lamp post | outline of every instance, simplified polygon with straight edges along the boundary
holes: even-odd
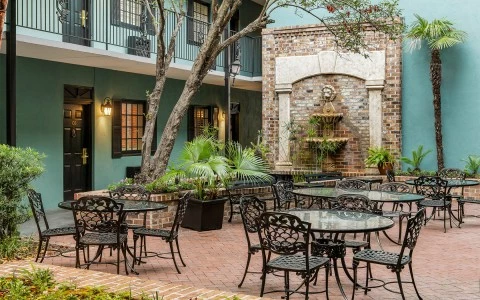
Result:
[[[239,74],[241,67],[240,60],[239,62],[240,51],[235,51],[236,55],[235,60],[231,63],[231,45],[225,49],[225,96],[227,105],[225,117],[226,126],[225,141],[231,141],[231,124],[230,120],[231,116],[231,86],[233,86],[235,81],[235,77]],[[232,85],[230,83],[230,78],[233,77]]]

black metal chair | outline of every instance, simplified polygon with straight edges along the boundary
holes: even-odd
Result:
[[[141,245],[146,238],[147,237],[156,237],[160,238],[169,244],[170,252],[165,253],[159,252],[148,252],[144,251],[144,257],[155,257],[171,259],[173,260],[175,267],[178,273],[181,274],[176,261],[175,253],[177,253],[183,266],[186,266],[181,255],[178,239],[179,231],[179,227],[183,220],[188,203],[191,195],[188,193],[179,198],[176,212],[172,227],[168,231],[167,229],[139,228],[133,230],[134,248],[134,255],[139,264],[140,264],[142,257],[142,251],[137,259],[136,253],[136,244],[139,236]],[[173,245],[174,241],[176,245],[177,251],[174,251]]]
[[[328,288],[329,258],[325,257],[313,256],[310,253],[311,224],[303,221],[296,216],[290,214],[277,212],[265,212],[257,219],[258,233],[262,251],[263,264],[262,273],[262,282],[260,296],[261,298],[265,293],[265,286],[267,274],[276,271],[284,271],[284,292],[287,300],[290,299],[290,295],[295,292],[304,294],[307,300],[312,293],[309,290],[310,283],[314,278],[315,273],[322,267],[325,267],[326,273],[325,290],[320,292],[325,292],[328,300]],[[302,283],[297,289],[290,289],[290,284],[289,275],[291,271],[302,277]],[[299,290],[304,283],[306,291],[300,292]],[[270,254],[276,254],[275,258],[270,258]],[[268,292],[280,292],[277,290]]]
[[[110,198],[117,200],[121,199],[126,200],[140,200],[149,201],[152,194],[143,187],[143,186],[135,184],[129,185],[121,186],[112,191],[109,191]],[[141,225],[137,224],[127,224],[129,229],[144,228],[146,227],[147,216],[147,212],[143,212],[145,213],[141,213],[143,218],[143,222]],[[140,253],[144,248],[146,252],[146,241],[144,240],[140,247]]]
[[[352,211],[368,213],[379,213],[375,202],[370,201],[368,197],[362,195],[352,194],[343,194],[338,196],[332,201],[331,205],[332,209],[339,210],[348,211]],[[345,247],[352,248],[353,253],[360,251],[362,248],[369,247],[370,243],[368,234],[363,235],[363,240],[345,240],[345,234],[343,234],[341,239],[345,241]]]
[[[275,198],[274,203],[274,211],[281,210],[285,210],[290,209],[291,203],[295,201],[295,197],[293,193],[294,186],[292,181],[285,181],[281,180],[273,184],[272,187],[273,193]]]
[[[241,281],[238,287],[241,287],[243,283],[248,272],[251,256],[255,254],[262,249],[261,248],[260,244],[252,244],[251,235],[256,234],[255,240],[258,236],[258,229],[256,221],[260,215],[266,211],[266,207],[265,203],[254,196],[242,196],[240,200],[240,212],[242,219],[243,224],[247,242],[248,252],[247,262],[245,267],[245,271]]]
[[[127,246],[127,228],[124,222],[123,204],[115,202],[112,198],[97,196],[85,196],[72,203],[72,208],[76,231],[76,269],[85,266],[88,270],[91,264],[102,263],[94,261],[98,258],[101,258],[104,247],[109,247],[117,251],[116,263],[109,263],[117,266],[117,274],[119,274],[121,260],[120,259],[120,252],[122,252],[125,266],[125,270],[128,275],[126,250]],[[80,264],[80,259],[79,250],[87,252],[85,264]],[[97,251],[94,258],[90,260],[90,246],[98,246]]]
[[[386,172],[386,174],[388,182],[393,182],[397,181],[395,179],[395,174],[394,170],[390,169],[387,169]]]
[[[441,177],[443,179],[448,181],[449,179],[458,180],[465,180],[466,176],[465,172],[459,169],[453,168],[445,168],[437,172],[437,176]],[[457,188],[461,191],[458,194],[454,195],[452,193],[452,188],[448,189],[447,191],[451,196],[451,198],[456,199],[458,207],[457,208],[458,218],[462,223],[462,217],[461,212],[463,212],[463,208],[464,204],[469,200],[465,201],[464,198],[464,186]]]
[[[368,190],[370,189],[369,184],[365,182],[360,180],[350,179],[343,179],[345,180],[340,180],[336,182],[336,184],[335,188],[339,189],[348,190]]]
[[[371,264],[378,264],[386,266],[389,269],[396,273],[397,280],[402,298],[405,300],[400,273],[408,263],[410,273],[415,291],[419,299],[422,299],[417,289],[414,278],[412,264],[413,251],[420,233],[425,216],[424,209],[420,209],[414,217],[408,219],[406,230],[401,249],[399,253],[388,252],[380,250],[366,249],[356,253],[353,257],[354,283],[354,286],[357,287],[357,269],[360,262],[367,262],[367,270],[369,270]],[[366,283],[364,289],[365,296],[368,291],[368,272],[366,278]],[[352,300],[354,299],[356,288],[353,288]],[[389,291],[396,292],[389,289]]]
[[[430,216],[425,218],[425,225],[430,219],[434,217],[437,210],[444,210],[444,215],[443,219],[444,221],[444,232],[446,232],[446,223],[447,213],[449,214],[449,218],[450,228],[452,228],[452,218],[453,214],[451,210],[451,198],[448,192],[448,181],[444,180],[437,176],[422,176],[414,180],[416,192],[422,195],[426,198],[419,202],[418,205],[419,209],[425,207],[432,207],[432,212]]]
[[[72,235],[70,236],[74,237],[76,231],[75,227],[68,227],[50,228],[45,212],[41,195],[32,189],[27,190],[27,194],[37,228],[39,236],[39,242],[36,259],[35,261],[37,262],[39,258],[43,243],[45,243],[44,250],[41,257],[40,264],[44,260],[47,249],[49,245],[49,241],[51,237],[64,236]]]
[[[409,203],[409,211],[403,211],[403,203],[394,203],[391,211],[382,210],[383,206],[382,202],[378,207],[379,210],[381,210],[382,216],[390,218],[399,218],[399,230],[398,239],[396,243],[400,243],[403,224],[404,218],[409,217],[411,209],[411,203]],[[407,184],[396,182],[389,182],[380,185],[378,189],[381,191],[385,191],[403,193],[410,193],[410,188]],[[394,242],[392,238],[385,232],[384,233],[392,242]]]

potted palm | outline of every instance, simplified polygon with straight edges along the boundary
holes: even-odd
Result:
[[[368,155],[365,161],[366,167],[377,166],[380,174],[385,176],[387,170],[392,170],[394,166],[394,158],[388,149],[386,149],[383,147],[372,147],[368,149]]]
[[[228,143],[224,150],[216,138],[209,136],[199,136],[192,141],[186,143],[179,157],[179,165],[175,168],[171,167],[161,179],[165,181],[171,181],[187,180],[192,182],[194,186],[193,193],[193,199],[189,200],[182,226],[199,231],[222,229],[224,210],[224,204],[228,198],[218,196],[220,189],[225,187],[234,180],[241,180],[250,182],[271,180],[271,176],[267,174],[268,166],[264,160],[255,155],[254,149],[244,148],[238,143]]]

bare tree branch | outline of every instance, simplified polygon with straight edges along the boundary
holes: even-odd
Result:
[[[6,13],[8,4],[8,0],[0,0],[0,47],[1,49],[2,41],[2,35],[4,23],[6,17]]]

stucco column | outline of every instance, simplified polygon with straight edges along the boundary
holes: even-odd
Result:
[[[369,99],[369,113],[370,147],[378,147],[382,146],[382,131],[383,127],[382,110],[382,91],[384,87],[384,80],[370,80],[366,82],[366,87],[368,91]]]
[[[276,91],[279,100],[278,105],[279,120],[278,127],[278,158],[275,164],[275,169],[280,170],[290,169],[292,167],[292,163],[290,160],[290,154],[289,135],[288,131],[285,130],[284,126],[290,122],[290,101],[292,86],[289,84],[285,86],[276,87]]]

